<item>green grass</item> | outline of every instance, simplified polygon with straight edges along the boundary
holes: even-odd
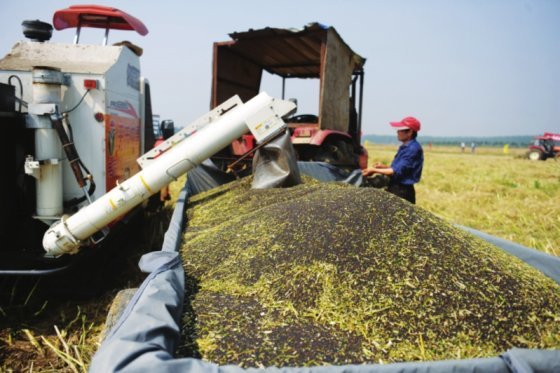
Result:
[[[502,148],[478,148],[474,154],[469,152],[461,153],[459,148],[434,146],[431,150],[425,146],[425,161],[422,180],[416,187],[418,205],[451,222],[471,227],[502,238],[555,255],[560,256],[560,162],[550,159],[546,161],[530,161],[522,157],[525,149],[510,149],[509,154],[504,154]],[[390,163],[397,150],[397,146],[373,145],[369,144],[368,148],[370,163],[379,161]]]

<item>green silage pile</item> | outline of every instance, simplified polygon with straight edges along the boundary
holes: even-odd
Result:
[[[307,178],[305,184],[286,189],[250,190],[250,178],[234,182],[193,197],[187,210],[188,220],[182,251],[187,280],[182,355],[199,357],[220,364],[237,364],[244,367],[313,365],[450,359],[495,356],[514,346],[536,348],[560,348],[560,287],[540,273],[500,250],[452,226],[424,210],[380,190],[354,187],[339,183],[319,183]]]

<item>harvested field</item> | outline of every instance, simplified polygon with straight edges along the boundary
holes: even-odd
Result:
[[[244,367],[313,365],[448,359],[494,356],[512,347],[560,348],[560,287],[540,273],[498,249],[454,227],[432,214],[380,190],[354,187],[339,183],[319,183],[307,178],[305,184],[286,189],[250,190],[251,179],[243,179],[192,197],[187,214],[189,220],[182,251],[188,281],[183,333],[184,345],[179,352],[184,356],[196,356],[220,364],[237,364]]]
[[[424,143],[425,159],[422,180],[417,186],[417,204],[423,208],[448,221],[467,226],[544,252],[551,255],[560,256],[560,162],[552,160],[536,162],[522,158],[527,149],[510,149],[510,154],[504,154],[502,148],[491,148],[481,147],[474,153],[461,153],[460,147],[428,146]],[[371,145],[367,146],[371,162],[391,163],[399,145]]]
[[[134,219],[132,230],[138,234],[124,234],[117,236],[113,243],[115,250],[111,250],[110,260],[105,256],[94,257],[91,261],[57,278],[10,277],[1,279],[0,286],[0,372],[87,372],[90,361],[103,337],[108,310],[119,290],[138,287],[146,275],[139,271],[137,263],[142,254],[160,247],[172,214],[171,201],[169,205],[157,211],[146,212],[143,219]],[[173,197],[175,201],[177,192],[172,188]]]

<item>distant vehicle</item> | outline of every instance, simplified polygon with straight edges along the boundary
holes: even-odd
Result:
[[[535,161],[540,160],[545,160],[549,158],[553,158],[556,159],[560,158],[560,134],[548,133],[544,133],[544,135],[535,137],[534,144],[530,145],[526,155],[528,159]]]

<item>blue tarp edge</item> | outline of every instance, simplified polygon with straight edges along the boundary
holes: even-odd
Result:
[[[517,257],[528,264],[542,272],[544,274],[560,284],[560,257],[550,255],[540,251],[520,245],[520,244],[497,237],[491,235],[472,228],[459,225],[455,225],[458,227],[479,237],[488,242]]]

